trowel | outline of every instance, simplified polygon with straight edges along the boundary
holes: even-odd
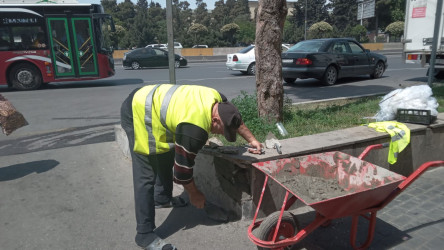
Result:
[[[269,132],[266,137],[265,144],[266,148],[272,149],[270,148],[275,148],[279,154],[282,154],[281,147],[281,145],[279,141],[273,133]]]

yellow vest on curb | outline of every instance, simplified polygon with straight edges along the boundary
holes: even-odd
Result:
[[[216,90],[207,87],[186,85],[159,84],[145,86],[136,92],[132,101],[132,106],[134,130],[135,141],[134,150],[137,153],[146,155],[153,154],[159,154],[167,152],[174,148],[175,136],[176,127],[181,123],[189,123],[198,126],[209,133],[211,129],[211,117],[213,104],[223,101],[220,95]]]
[[[401,151],[406,148],[410,141],[410,130],[405,124],[393,121],[385,121],[381,122],[376,122],[368,124],[367,126],[374,129],[379,132],[386,132],[390,134],[391,138],[388,157],[388,163],[392,164],[396,163],[398,155]]]

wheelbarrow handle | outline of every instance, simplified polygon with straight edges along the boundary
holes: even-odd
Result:
[[[390,143],[383,143],[379,144],[376,144],[368,146],[366,148],[359,156],[358,158],[361,160],[363,160],[369,153],[371,151],[375,149],[379,149],[389,147]]]
[[[424,163],[415,171],[402,182],[401,182],[398,186],[388,197],[383,203],[381,206],[381,208],[383,207],[393,200],[397,195],[403,191],[414,181],[425,172],[428,168],[435,167],[443,166],[444,168],[444,161],[430,161],[425,163]]]

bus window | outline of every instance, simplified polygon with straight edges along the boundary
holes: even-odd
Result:
[[[0,28],[0,51],[2,51],[9,50],[10,48],[11,43],[10,42],[10,38],[8,30],[5,28]]]
[[[31,26],[25,27],[18,26],[14,27],[10,27],[14,38],[14,48],[18,50],[26,50],[45,49],[47,45],[45,36],[40,26]]]
[[[48,18],[52,45],[53,56],[56,63],[56,68],[55,66],[57,76],[69,76],[74,75],[72,60],[71,45],[69,36],[68,31],[67,20],[64,18]]]
[[[91,18],[73,18],[72,20],[74,31],[74,40],[78,62],[79,74],[97,74],[96,60],[96,56],[94,42],[92,35],[91,28]]]
[[[100,34],[98,38],[99,44],[99,51],[106,53],[112,53],[113,48],[112,43],[111,35],[112,35],[114,24],[111,19],[107,18],[100,18],[98,22],[97,22],[100,26],[97,28],[103,32],[97,33]]]

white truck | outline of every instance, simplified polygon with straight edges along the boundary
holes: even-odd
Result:
[[[420,64],[424,67],[429,67],[431,55],[435,24],[435,14],[437,11],[437,0],[406,0],[406,9],[404,33],[403,46],[403,58],[406,63],[415,63]],[[439,29],[438,43],[436,54],[435,68],[434,75],[438,78],[444,78],[444,51],[443,26],[444,17],[442,15],[441,17]],[[437,12],[443,15],[443,9]]]

